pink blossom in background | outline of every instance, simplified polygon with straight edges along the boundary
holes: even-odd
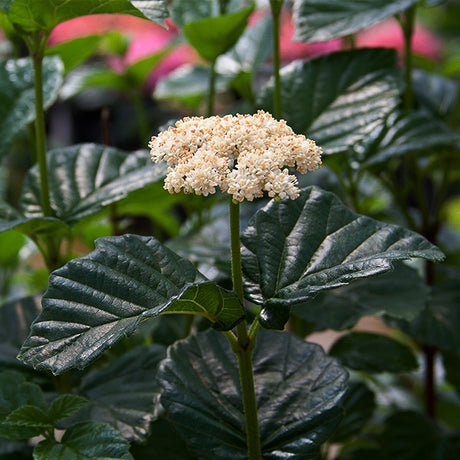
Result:
[[[341,38],[325,42],[311,43],[295,42],[293,41],[294,31],[294,24],[292,21],[292,14],[286,10],[282,12],[280,27],[280,59],[284,62],[289,62],[296,59],[303,59],[341,50],[342,44]]]
[[[395,19],[391,18],[357,34],[356,43],[357,47],[382,47],[395,48],[401,57],[403,53],[404,43],[404,39],[401,27]],[[443,46],[441,40],[433,33],[426,28],[421,23],[416,23],[412,40],[412,48],[414,53],[435,60],[439,59],[442,55]]]
[[[311,43],[293,42],[294,30],[294,24],[292,20],[292,15],[290,9],[284,9],[281,16],[280,33],[280,57],[283,62],[289,62],[296,59],[304,59],[335,51],[342,49],[342,40],[340,38],[325,42]],[[384,47],[395,48],[401,56],[403,52],[404,42],[401,28],[397,21],[393,18],[384,21],[368,29],[356,34],[356,47]],[[435,60],[440,58],[442,53],[442,43],[439,38],[420,23],[416,23],[412,43],[414,52],[418,54],[429,58]],[[250,24],[254,24],[263,14],[270,14],[268,9],[256,11],[250,19]]]
[[[159,25],[147,20],[128,15],[104,14],[102,15],[91,15],[73,19],[60,24],[53,30],[48,42],[50,46],[77,38],[92,35],[101,35],[109,32],[118,31],[128,36],[129,44],[124,56],[113,56],[108,59],[109,66],[117,72],[123,73],[126,67],[144,58],[157,54],[171,45],[178,36],[178,29],[169,19],[165,20],[168,30]],[[184,64],[197,61],[198,57],[192,48],[186,43],[175,44],[155,67],[145,83],[146,89],[152,89],[157,81],[178,67]]]

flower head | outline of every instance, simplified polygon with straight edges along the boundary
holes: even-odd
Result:
[[[321,167],[321,148],[316,146],[315,142],[300,135],[296,135],[284,120],[278,121],[265,111],[258,111],[256,115],[216,116],[207,118],[199,117],[185,118],[177,122],[175,126],[151,139],[149,146],[153,162],[167,161],[168,171],[164,187],[171,193],[176,193],[183,189],[187,193],[194,192],[200,195],[214,194],[217,188],[232,195],[233,199],[239,201],[246,199],[251,201],[267,192],[270,197],[287,198],[296,199],[299,194],[296,177],[289,172],[289,167],[294,167],[302,174]]]

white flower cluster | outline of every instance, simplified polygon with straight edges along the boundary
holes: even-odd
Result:
[[[163,187],[171,193],[178,192],[183,189],[185,193],[195,192],[206,196],[215,193],[217,187],[232,195],[233,199],[238,201],[249,200],[262,196],[265,190],[270,197],[288,198],[295,199],[299,194],[297,178],[289,172],[288,167],[294,167],[302,174],[321,167],[321,148],[316,146],[315,142],[300,135],[296,135],[284,120],[278,121],[263,110],[254,115],[244,115],[205,118],[201,117],[187,117],[177,122],[175,126],[151,139],[149,146],[153,162],[167,161],[168,173]]]

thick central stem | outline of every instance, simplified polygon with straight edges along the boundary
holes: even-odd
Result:
[[[252,354],[255,346],[255,333],[250,336],[248,334],[246,321],[244,320],[237,325],[237,343],[233,344],[232,348],[237,355],[242,393],[243,404],[246,427],[246,434],[249,460],[262,460],[260,438],[257,411],[257,406],[254,381],[252,358]],[[230,197],[230,220],[231,242],[232,270],[233,289],[242,303],[244,302],[243,280],[242,275],[240,244],[240,216],[239,203],[234,201]]]

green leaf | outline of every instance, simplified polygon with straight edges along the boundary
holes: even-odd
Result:
[[[9,12],[9,19],[15,24],[28,33],[41,32],[47,34],[59,23],[81,16],[93,14],[127,14],[145,18],[142,12],[135,8],[131,2],[126,0],[42,0],[38,2],[34,0],[14,0],[11,5]]]
[[[376,408],[375,395],[363,382],[351,382],[347,391],[342,399],[342,403],[344,408],[344,417],[341,421],[336,431],[334,432],[332,442],[335,443],[342,443],[353,436],[360,432],[372,416]]]
[[[73,426],[66,431],[61,442],[50,440],[41,441],[34,449],[34,460],[57,460],[61,459],[84,460],[94,459],[101,460],[117,459],[122,460],[134,460],[129,452],[129,443],[122,437],[118,431],[108,425],[91,422],[85,422]]]
[[[414,319],[424,308],[430,292],[424,281],[417,271],[401,263],[396,263],[394,269],[390,272],[377,277],[358,281],[352,284],[328,291],[324,291],[306,303],[293,308],[293,313],[314,325],[316,330],[332,329],[337,330],[351,329],[363,316],[376,315],[404,319],[410,321]]]
[[[460,353],[459,349],[454,351],[444,351],[442,354],[443,365],[445,370],[445,379],[452,385],[460,392]]]
[[[102,37],[98,35],[89,35],[91,36],[81,37],[65,42],[60,43],[52,47],[46,48],[46,54],[51,55],[58,54],[64,65],[65,73],[67,74],[73,69],[81,64],[95,53],[101,41]]]
[[[172,99],[196,109],[207,94],[209,83],[209,69],[200,65],[184,65],[172,72],[167,76],[159,81],[155,88],[154,94],[156,99]],[[230,77],[224,77],[218,74],[216,80],[216,91],[219,92],[223,91],[227,88],[230,81]]]
[[[40,430],[53,428],[53,425],[48,416],[47,410],[33,405],[25,405],[18,408],[13,411],[6,417],[5,424],[23,427],[36,428],[40,429]]]
[[[25,381],[22,375],[15,372],[2,372],[0,375],[0,437],[6,437],[13,440],[27,439],[40,434],[41,430],[36,428],[26,427],[19,427],[6,423],[5,419],[13,412],[20,407],[32,405],[44,409],[47,407],[41,390],[39,386]]]
[[[361,159],[364,167],[375,165],[379,165],[395,157],[402,156],[408,153],[415,152],[419,156],[423,153],[432,153],[444,148],[454,148],[460,144],[460,136],[449,129],[445,123],[422,112],[414,112],[416,111],[402,114],[394,113],[389,116],[382,128],[376,139],[365,149]]]
[[[22,347],[20,358],[37,369],[48,369],[55,373],[60,373],[72,367],[82,368],[123,337],[131,334],[142,321],[164,314],[188,313],[202,315],[212,321],[217,328],[230,329],[244,317],[244,310],[236,296],[205,279],[189,261],[183,259],[152,238],[129,235],[102,238],[96,242],[96,250],[85,256],[71,261],[51,275],[48,289],[42,300],[43,310],[32,326],[31,334]]]
[[[1,102],[0,107],[0,158],[6,153],[15,135],[22,131],[27,125],[35,119],[34,71],[32,61],[29,57],[19,59],[8,59],[0,61],[0,98]],[[63,65],[60,58],[56,57],[46,57],[43,62],[43,95],[45,108],[49,107],[57,98],[59,89],[62,83]]]
[[[127,196],[130,191],[137,190],[164,177],[164,167],[153,165],[147,151],[137,151],[130,154],[110,147],[94,144],[81,144],[50,151],[47,156],[48,164],[51,205],[57,218],[70,225],[89,215],[94,214],[109,204],[117,201]],[[38,167],[34,166],[29,172],[25,180],[21,202],[26,217],[34,217],[41,216],[39,177]]]
[[[425,344],[436,346],[444,350],[449,350],[454,351],[460,349],[460,338],[458,332],[460,325],[460,310],[458,307],[460,303],[460,291],[458,287],[460,277],[458,274],[450,280],[442,284],[434,286],[428,304],[411,323],[402,327],[406,332],[420,340]]]
[[[365,332],[350,332],[337,340],[330,349],[329,354],[339,359],[343,365],[351,368],[355,370],[370,372],[392,372],[394,373],[412,371],[418,367],[417,359],[411,349],[399,342],[387,336]]]
[[[90,403],[88,400],[80,396],[73,394],[63,394],[54,399],[51,404],[48,413],[48,417],[52,422],[54,426],[60,421],[65,419],[72,415]]]
[[[95,369],[84,377],[78,389],[78,393],[88,398],[89,404],[78,413],[77,420],[91,420],[108,423],[118,429],[124,438],[138,442],[144,442],[150,430],[150,424],[156,417],[155,404],[160,388],[155,379],[155,373],[159,363],[166,355],[165,348],[158,345],[150,345],[134,348],[104,369]]]
[[[313,139],[329,154],[343,152],[369,136],[382,124],[386,117],[399,103],[400,83],[400,72],[396,64],[396,53],[392,50],[380,48],[338,52],[329,54],[307,61],[295,61],[283,68],[281,74],[281,88],[283,103],[282,116],[296,133],[302,133]],[[259,103],[266,111],[273,112],[273,97],[274,85],[273,79],[261,90]]]
[[[4,268],[15,267],[18,262],[20,249],[24,246],[25,240],[24,236],[16,232],[10,231],[12,232],[5,232],[0,234],[0,246],[2,250],[0,253],[0,267]],[[1,229],[1,222],[0,227]],[[0,314],[1,316],[1,309]]]
[[[146,18],[161,25],[165,25],[163,19],[169,16],[168,5],[167,0],[131,0],[131,2],[137,9],[143,13]]]
[[[184,27],[184,33],[190,45],[194,47],[202,58],[210,62],[214,62],[218,57],[231,49],[236,43],[246,28],[248,18],[254,9],[254,3],[251,6],[229,14],[201,19],[187,23]]]
[[[36,295],[17,299],[8,302],[0,307],[0,343],[8,343],[14,345],[19,348],[27,337],[29,333],[30,326],[41,310],[41,295]]]
[[[374,24],[394,15],[403,12],[411,6],[415,4],[420,0],[402,0],[398,1],[392,0],[349,0],[345,1],[329,0],[297,0],[294,4],[293,21],[295,25],[295,41],[318,42],[328,41],[338,37],[343,37],[369,27]]]
[[[24,217],[11,221],[0,221],[0,232],[4,232],[13,229],[22,233],[34,239],[34,237],[43,235],[56,237],[68,235],[69,231],[69,227],[62,221],[58,219],[50,217],[39,217],[25,218]]]
[[[320,446],[331,434],[340,419],[341,411],[338,403],[345,390],[347,374],[335,361],[325,355],[319,346],[307,343],[292,334],[261,330],[259,334],[253,358],[256,393],[263,458],[279,459],[283,458],[298,459],[312,458]],[[159,373],[160,383],[163,387],[161,403],[165,408],[170,419],[185,441],[200,458],[241,460],[247,458],[243,411],[239,376],[236,358],[224,336],[211,330],[177,342],[168,349],[168,357],[162,362]]]
[[[411,411],[402,411],[394,414],[387,419],[385,429],[381,438],[381,452],[384,459],[424,460],[443,459],[447,460],[456,458],[458,451],[458,434],[457,439],[446,434],[436,422],[418,413]]]
[[[442,252],[420,235],[395,225],[386,224],[355,213],[345,207],[335,195],[315,187],[309,187],[302,190],[297,200],[272,201],[254,215],[242,236],[242,262],[246,285],[246,298],[262,306],[261,321],[264,327],[281,329],[287,320],[291,306],[305,302],[321,291],[346,285],[355,280],[380,274],[390,270],[394,261],[418,257],[434,260],[442,260]]]
[[[175,23],[182,28],[188,23],[198,20],[217,15],[217,4],[215,0],[189,0],[185,1],[177,0],[173,0],[171,7],[171,17],[174,23]]]
[[[450,117],[455,113],[456,102],[459,90],[457,82],[453,79],[449,79],[434,73],[430,73],[420,70],[414,70],[413,77],[413,85],[414,93],[418,102],[433,115],[446,121],[450,121]]]

